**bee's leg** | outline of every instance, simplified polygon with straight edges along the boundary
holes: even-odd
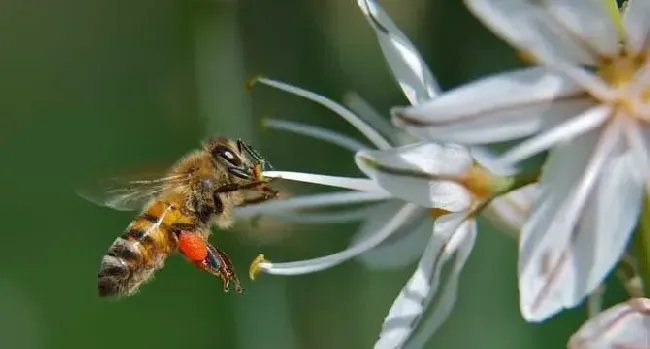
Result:
[[[207,271],[223,279],[224,285],[224,291],[228,293],[229,289],[230,281],[233,281],[235,285],[235,290],[239,295],[243,291],[239,280],[234,270],[232,263],[226,254],[208,243],[207,245],[208,249],[208,254],[205,260],[206,271]]]
[[[238,205],[239,206],[255,204],[263,202],[269,200],[273,198],[278,194],[274,190],[274,193],[261,195],[251,198],[245,199],[242,204]]]
[[[244,184],[230,183],[220,187],[215,190],[215,192],[220,193],[230,192],[235,191],[253,189],[262,186],[263,186],[267,183],[264,181],[255,181],[250,183]]]
[[[223,252],[212,246],[200,235],[189,231],[183,230],[178,233],[179,245],[179,251],[189,260],[200,269],[208,272],[222,279],[224,291],[228,293],[231,280],[235,283],[235,289],[238,294],[242,294],[242,288],[238,279],[234,271],[233,265],[227,255]]]

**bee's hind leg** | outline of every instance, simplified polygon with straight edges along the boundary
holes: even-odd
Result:
[[[190,231],[181,230],[179,233],[179,251],[189,260],[200,269],[205,271],[222,279],[225,293],[229,291],[230,281],[233,281],[235,285],[235,290],[239,295],[243,291],[238,278],[235,273],[234,268],[228,256],[223,252],[208,243],[203,236]]]
[[[226,253],[213,246],[206,242],[208,249],[208,254],[204,262],[204,269],[214,275],[220,277],[223,281],[224,292],[229,292],[230,281],[233,281],[235,290],[240,295],[243,291],[240,282],[236,274],[232,263]]]

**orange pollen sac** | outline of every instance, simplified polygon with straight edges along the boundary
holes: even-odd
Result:
[[[204,261],[208,254],[208,249],[206,243],[202,237],[196,234],[188,232],[183,231],[179,236],[179,248],[182,253],[188,258],[193,261]]]

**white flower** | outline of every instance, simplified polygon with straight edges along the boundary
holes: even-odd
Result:
[[[641,349],[650,347],[650,299],[644,298],[634,298],[626,302],[619,304],[588,320],[571,338],[568,344],[568,349],[608,349],[637,348]]]
[[[357,165],[371,179],[354,179],[285,172],[265,172],[266,176],[288,178],[364,191],[364,197],[358,192],[314,195],[270,202],[240,209],[240,214],[269,214],[296,221],[327,222],[364,220],[348,249],[337,253],[308,260],[284,263],[272,263],[260,258],[252,264],[251,275],[261,271],[272,274],[293,275],[319,271],[355,257],[372,267],[390,268],[408,265],[419,257],[418,266],[394,302],[385,321],[375,348],[400,348],[410,339],[410,347],[419,348],[429,339],[449,315],[454,305],[459,275],[473,247],[476,231],[473,209],[481,205],[492,192],[487,182],[491,177],[490,169],[498,173],[513,173],[512,166],[497,167],[490,153],[479,147],[469,150],[458,145],[421,142],[390,124],[356,95],[348,95],[347,102],[361,118],[342,106],[326,98],[293,86],[267,79],[258,79],[259,82],[320,103],[340,115],[358,129],[379,150],[372,150],[362,142],[328,130],[281,120],[267,120],[267,126],[296,132],[330,142],[354,151]],[[431,73],[415,48],[374,1],[360,0],[358,5],[374,29],[395,78],[411,103],[420,103],[437,96],[438,87]],[[306,213],[292,214],[291,210],[314,207],[348,204],[346,195],[359,200],[369,195],[380,202],[368,208],[346,210],[333,213]],[[494,210],[498,219],[522,221],[527,211]],[[450,272],[442,273],[443,266],[451,264]],[[431,315],[423,320],[424,311],[431,308]],[[423,329],[416,337],[411,336],[417,327]],[[476,161],[487,166],[477,165]]]
[[[488,77],[461,87],[421,105],[394,110],[394,120],[412,133],[434,141],[446,141],[467,144],[481,144],[527,138],[504,154],[500,163],[511,164],[550,149],[539,184],[539,193],[530,217],[522,231],[519,266],[520,305],[523,316],[530,321],[542,321],[564,308],[575,307],[604,280],[623,253],[640,212],[644,185],[650,177],[650,103],[650,56],[650,2],[646,0],[630,0],[619,27],[605,1],[585,0],[465,0],[469,8],[493,30],[541,65]]]
[[[394,148],[371,150],[358,141],[328,130],[281,120],[266,120],[267,126],[284,129],[318,138],[356,151],[356,164],[370,178],[346,178],[282,171],[264,172],[265,176],[303,181],[356,190],[351,192],[312,195],[271,201],[257,205],[238,208],[239,217],[265,214],[295,221],[337,222],[355,220],[364,220],[350,247],[346,250],[326,256],[294,262],[274,263],[259,258],[253,263],[251,273],[262,272],[279,275],[295,275],[315,272],[332,267],[352,258],[359,257],[369,265],[393,268],[410,264],[417,258],[421,258],[415,272],[396,299],[386,320],[376,348],[400,348],[419,324],[435,295],[440,297],[418,341],[425,342],[445,320],[453,307],[460,272],[472,248],[476,234],[476,224],[469,216],[474,201],[470,192],[460,183],[467,180],[475,169],[471,153],[462,147],[454,145],[442,145],[420,142]],[[310,92],[269,79],[259,79],[260,82],[318,102],[341,114],[348,120],[360,120],[345,108]],[[352,204],[349,199],[363,201],[368,198],[382,202],[369,208],[355,209],[333,213],[303,213],[291,214],[291,210]],[[453,263],[452,271],[443,276],[442,270],[447,263]],[[386,169],[403,170],[408,175],[385,172]],[[432,216],[447,212],[455,212],[444,215],[433,222]]]

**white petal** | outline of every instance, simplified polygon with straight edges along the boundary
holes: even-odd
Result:
[[[457,278],[473,245],[476,231],[473,220],[464,222],[467,212],[451,214],[440,217],[435,223],[433,232],[416,270],[395,300],[382,326],[382,330],[374,347],[376,349],[401,348],[421,320],[422,315],[441,286],[440,278],[444,264],[456,254],[453,273],[449,277],[451,282]],[[448,314],[448,307],[453,304],[454,297],[447,296],[447,302],[441,305],[443,316],[439,319],[444,320]],[[455,286],[451,291],[455,295]]]
[[[578,39],[588,51],[595,52],[601,55],[608,56],[612,56],[618,53],[618,32],[614,21],[607,8],[606,1],[596,0],[546,0],[544,5],[551,16],[549,24],[559,27]]]
[[[582,92],[580,87],[564,76],[542,67],[530,67],[490,76],[478,80],[469,84],[463,85],[423,104],[394,110],[393,114],[415,119],[420,122],[434,124],[452,121],[464,118],[473,118],[479,115],[492,112],[496,109],[515,108],[530,104],[547,103],[557,98],[575,96]]]
[[[337,145],[354,152],[364,149],[367,149],[368,147],[355,139],[328,129],[318,127],[295,122],[285,120],[273,119],[265,119],[264,124],[266,127],[286,130],[318,139]]]
[[[382,149],[391,147],[390,143],[383,138],[378,132],[364,123],[361,119],[345,107],[325,97],[298,87],[266,78],[261,77],[256,79],[257,82],[273,87],[320,104],[334,112],[340,116],[354,127],[378,148]]]
[[[477,231],[476,221],[472,220],[462,224],[467,226],[458,227],[458,231],[467,229],[468,233],[464,236],[462,241],[455,256],[454,265],[450,275],[448,275],[446,281],[442,281],[443,287],[440,297],[435,305],[433,305],[433,310],[420,326],[422,330],[407,344],[407,348],[412,349],[421,349],[447,319],[454,307],[457,295],[457,290],[461,271],[465,264],[473,248],[476,237]]]
[[[316,272],[332,267],[357,256],[374,248],[380,244],[404,224],[410,221],[413,215],[419,211],[418,206],[411,204],[405,204],[392,216],[388,217],[378,230],[376,230],[375,234],[341,252],[321,257],[300,261],[280,263],[263,262],[258,265],[265,273],[280,275],[297,275]]]
[[[427,142],[419,142],[410,145],[384,150],[366,150],[358,152],[357,156],[369,158],[384,166],[402,170],[425,173],[434,176],[456,175],[461,174],[470,169],[473,160],[468,150],[464,147],[454,144],[438,144]]]
[[[518,236],[520,231],[530,214],[533,203],[539,194],[539,189],[537,184],[532,184],[508,193],[493,200],[483,212],[490,221],[506,231],[513,232]]]
[[[429,215],[428,210],[422,209],[423,211],[413,217],[412,222],[403,226],[379,246],[359,256],[357,260],[363,264],[366,268],[373,270],[382,270],[399,269],[410,265],[414,263],[420,258],[431,235],[433,224],[433,219]],[[400,203],[396,200],[393,200],[377,205],[367,214],[367,221],[354,236],[350,244],[356,244],[360,241],[367,239],[369,235],[375,234],[379,226],[375,222],[385,223],[385,217],[390,216],[399,208]]]
[[[334,206],[342,206],[360,203],[382,200],[390,198],[391,194],[384,192],[367,192],[346,191],[342,192],[334,192],[293,197],[286,199],[279,199],[266,201],[262,203],[237,207],[234,212],[236,219],[244,219],[260,215],[264,215],[268,214],[272,215],[276,213],[303,209],[329,207]]]
[[[404,128],[410,133],[425,139],[438,142],[450,142],[469,145],[484,144],[514,140],[529,136],[553,127],[570,118],[580,114],[593,105],[593,101],[587,98],[566,98],[549,103],[526,104],[512,108],[496,109],[474,117],[446,123],[419,123],[396,118],[394,121],[396,125]],[[502,162],[499,166],[505,166]]]
[[[634,54],[638,54],[642,52],[647,45],[650,37],[650,21],[647,20],[650,18],[650,2],[646,0],[628,0],[626,10],[623,15],[623,21],[626,32],[626,36],[625,41],[627,49]]]
[[[393,75],[402,89],[406,96],[412,104],[420,103],[437,95],[440,90],[436,81],[418,51],[403,33],[396,27],[388,16],[378,4],[372,0],[358,0],[358,4],[369,23],[374,29],[385,57]]]
[[[630,150],[633,152],[637,166],[637,170],[646,183],[646,190],[650,192],[650,130],[634,121],[632,121],[624,124],[626,137],[630,146]]]
[[[519,273],[520,305],[523,317],[528,321],[540,321],[555,314],[564,307],[564,294],[573,293],[576,287],[575,272],[566,267],[560,269],[557,265],[566,266],[570,261],[570,254],[565,252],[572,242],[571,237],[575,226],[579,220],[581,212],[575,210],[584,208],[585,200],[583,196],[576,198],[580,188],[591,189],[594,184],[594,169],[586,173],[585,169],[589,164],[590,154],[597,143],[599,134],[594,131],[566,145],[556,148],[549,154],[540,183],[541,196],[535,203],[531,217],[523,227],[520,242]],[[574,202],[581,198],[581,202]]]
[[[650,344],[650,299],[644,298],[635,298],[623,303],[619,304],[588,320],[571,338],[568,344],[568,349],[610,349],[637,348],[639,349],[648,348]]]
[[[357,178],[333,176],[307,173],[286,171],[265,171],[261,174],[265,177],[296,181],[316,184],[361,191],[384,191],[373,180],[362,178]]]
[[[580,97],[584,93],[579,85],[564,76],[541,67],[534,67],[488,77],[458,88],[420,105],[411,107],[395,108],[391,111],[394,123],[421,137],[453,142],[460,138],[466,143],[474,144],[514,139],[536,133],[547,125],[556,123],[567,116],[574,116],[577,110],[582,111],[590,104]],[[481,141],[471,141],[476,137]]]
[[[464,187],[450,180],[438,179],[438,176],[443,176],[461,173],[471,166],[471,158],[463,147],[455,145],[447,145],[443,146],[430,143],[419,143],[399,148],[382,151],[370,151],[357,153],[356,158],[357,166],[367,175],[375,180],[377,184],[397,197],[423,206],[440,208],[454,212],[468,208],[470,201],[470,195]]]
[[[553,315],[562,309],[575,307],[602,282],[618,260],[625,247],[639,212],[643,185],[630,169],[633,165],[630,154],[621,155],[619,147],[619,128],[610,126],[601,133],[597,130],[553,150],[547,162],[540,184],[543,196],[538,200],[532,216],[523,228],[520,249],[519,271],[520,283],[520,302],[522,314],[528,321],[541,321]]]
[[[571,119],[547,131],[522,142],[504,154],[499,161],[504,164],[513,164],[549,149],[559,143],[568,141],[584,133],[602,125],[609,117],[612,111],[610,105],[598,105]]]
[[[464,0],[470,10],[495,32],[513,45],[538,57],[543,57],[553,60],[586,63],[592,64],[596,62],[597,57],[585,47],[582,42],[576,40],[575,35],[570,34],[561,26],[557,25],[557,21],[552,17],[542,5],[549,2],[511,0]]]

